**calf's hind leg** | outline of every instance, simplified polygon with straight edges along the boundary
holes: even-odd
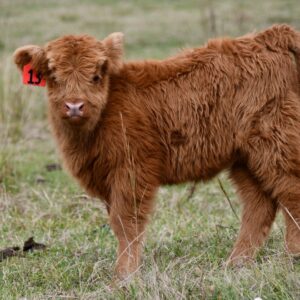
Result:
[[[291,169],[286,173],[281,169],[276,168],[277,174],[274,170],[273,173],[277,175],[272,178],[273,177],[268,176],[268,173],[272,173],[271,167],[268,172],[263,178],[262,176],[263,183],[267,188],[271,190],[273,198],[276,198],[277,202],[283,210],[285,218],[286,226],[286,237],[285,237],[287,249],[290,253],[296,255],[300,255],[300,179]]]
[[[241,226],[238,237],[231,254],[229,258],[229,263],[234,264],[238,264],[253,257],[257,249],[263,244],[269,233],[272,224],[276,215],[277,210],[277,206],[276,202],[263,192],[259,185],[246,167],[242,166],[234,166],[231,170],[231,177],[237,188],[238,193],[243,203],[243,209]]]
[[[277,188],[278,198],[279,202],[284,214],[286,227],[286,232],[285,239],[287,250],[293,255],[300,256],[300,178],[294,176],[288,175],[290,176],[285,176],[280,180]]]
[[[300,100],[299,95],[290,91],[286,94],[285,99],[275,99],[271,107],[264,111],[265,113],[260,116],[261,120],[253,123],[252,127],[253,134],[247,137],[248,145],[244,142],[244,149],[248,158],[248,165],[250,170],[258,179],[263,190],[267,191],[283,210],[286,222],[286,244],[289,251],[294,254],[300,254],[300,104]]]

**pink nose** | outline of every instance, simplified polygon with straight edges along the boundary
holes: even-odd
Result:
[[[69,117],[78,116],[82,116],[83,114],[83,110],[84,104],[83,102],[77,103],[66,102],[65,105],[67,109],[67,114]]]

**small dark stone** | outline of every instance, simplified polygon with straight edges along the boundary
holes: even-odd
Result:
[[[37,176],[36,179],[36,183],[45,183],[46,181],[46,179],[45,178],[41,176]]]
[[[52,164],[48,164],[45,166],[48,172],[59,170],[60,170],[62,169],[60,165],[61,164],[54,163],[50,163]]]

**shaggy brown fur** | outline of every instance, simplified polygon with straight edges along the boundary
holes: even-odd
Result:
[[[122,63],[122,34],[114,33],[102,41],[86,36],[65,36],[49,43],[45,47],[28,46],[17,49],[14,55],[15,61],[20,69],[30,61],[35,69],[46,77],[49,99],[49,118],[66,166],[90,195],[103,199],[107,206],[111,226],[119,242],[116,272],[120,279],[135,271],[139,265],[142,241],[147,220],[153,207],[155,193],[159,185],[210,179],[222,170],[228,169],[244,204],[241,229],[230,258],[231,262],[252,257],[257,249],[265,241],[279,206],[283,209],[286,219],[286,246],[293,254],[300,254],[300,126],[300,35],[287,25],[272,27],[266,31],[234,39],[217,39],[209,41],[206,46],[186,51],[174,57],[161,61],[142,61]],[[69,116],[70,103],[78,106],[75,115]]]

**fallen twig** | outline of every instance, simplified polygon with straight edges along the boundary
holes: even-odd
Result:
[[[185,201],[189,201],[192,197],[194,195],[196,188],[196,184],[198,184],[194,181],[191,185],[189,189],[187,197]]]
[[[225,197],[227,200],[236,218],[239,220],[239,218],[235,210],[229,197],[220,179],[218,177],[218,182],[221,189],[225,196]]]

